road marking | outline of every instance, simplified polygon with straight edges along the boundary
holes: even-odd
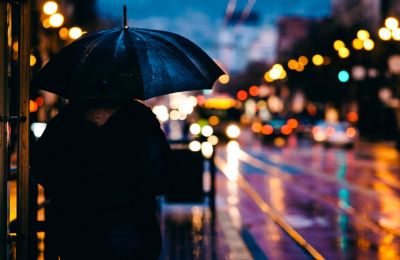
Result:
[[[328,204],[332,207],[341,211],[353,217],[365,226],[377,234],[382,235],[388,233],[395,236],[400,238],[400,230],[383,225],[380,223],[375,221],[368,216],[364,214],[358,213],[352,206],[348,205],[337,204],[336,202],[329,197],[313,193],[312,193],[307,189],[297,184],[296,183],[295,188],[301,191],[306,194],[310,197],[324,202]],[[240,155],[239,159],[245,163],[252,165],[254,167],[259,168],[264,170],[270,174],[275,176],[288,183],[294,185],[293,181],[289,177],[289,175],[283,175],[281,172],[283,170],[278,167],[269,165],[261,160],[247,153],[240,149]],[[274,171],[271,171],[271,168],[277,168],[281,171],[278,173]],[[346,189],[350,189],[348,183],[345,188]],[[328,177],[330,176],[322,175]],[[311,175],[315,175],[314,173]],[[385,233],[381,232],[384,231]]]
[[[254,259],[249,251],[242,238],[238,230],[233,226],[231,217],[225,209],[217,208],[217,217],[223,233],[225,238],[225,241],[229,248],[229,254],[228,259],[233,260],[252,260]]]
[[[298,233],[295,229],[290,226],[280,214],[266,203],[261,197],[251,186],[244,178],[243,176],[239,174],[236,180],[238,184],[248,195],[256,204],[260,209],[262,211],[268,215],[276,224],[298,244],[304,251],[315,259],[319,260],[326,259],[321,254]],[[227,171],[227,165],[223,159],[219,156],[215,156],[215,164],[225,176],[229,179]]]

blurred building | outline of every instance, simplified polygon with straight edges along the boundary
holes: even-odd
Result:
[[[255,61],[272,62],[276,56],[276,49],[277,35],[276,30],[273,26],[268,24],[262,25],[258,14],[254,12],[249,13],[245,18],[242,12],[235,12],[225,23],[219,35],[218,40],[219,58],[229,72],[235,72],[243,70],[249,63]]]
[[[392,16],[399,17],[400,15],[400,1],[396,0],[382,0],[381,3],[381,8],[382,12],[381,12],[383,17]]]
[[[350,27],[354,25],[367,25],[372,28],[376,28],[380,25],[381,19],[381,0],[332,0],[332,14],[338,24],[345,27]]]
[[[281,17],[278,21],[277,26],[278,30],[277,53],[278,60],[288,60],[293,52],[296,48],[296,46],[300,41],[304,40],[308,37],[311,26],[311,24],[316,22],[318,20],[301,17]]]

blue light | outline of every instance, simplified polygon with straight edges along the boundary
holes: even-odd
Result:
[[[339,81],[343,82],[344,83],[348,81],[350,77],[349,73],[347,71],[343,70],[338,73],[338,77]]]

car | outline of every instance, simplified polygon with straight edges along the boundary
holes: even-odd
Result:
[[[336,122],[318,121],[312,129],[312,138],[315,142],[324,144],[326,146],[340,146],[344,147],[349,148],[353,147],[356,140],[358,139],[359,133],[356,127],[345,121]]]

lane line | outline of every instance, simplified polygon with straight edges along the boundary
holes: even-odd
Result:
[[[400,230],[386,226],[374,220],[370,217],[364,214],[358,213],[355,208],[349,205],[337,204],[331,197],[318,194],[314,193],[311,193],[309,189],[302,187],[298,184],[295,184],[289,177],[291,176],[282,174],[283,170],[276,166],[271,166],[259,159],[254,157],[247,153],[242,150],[239,150],[242,156],[238,158],[245,163],[257,168],[262,169],[270,174],[275,176],[288,183],[292,185],[297,189],[315,200],[319,200],[328,204],[332,207],[339,210],[348,215],[356,219],[366,227],[373,231],[375,233],[380,235],[384,235],[388,233],[399,238],[400,238]],[[280,172],[271,171],[272,168],[278,168]],[[385,233],[381,232],[384,231]],[[242,158],[245,157],[245,159]]]
[[[260,209],[261,211],[265,213],[292,239],[303,249],[305,253],[318,260],[326,259],[325,257],[303,238],[282,216],[265,202],[262,198],[251,186],[244,178],[242,175],[238,175],[236,181],[238,184],[256,204]],[[229,174],[227,171],[228,167],[224,160],[218,154],[215,158],[215,164],[229,180]]]
[[[247,247],[238,230],[233,226],[231,218],[228,212],[224,209],[218,208],[217,211],[217,217],[221,228],[225,238],[225,241],[229,248],[229,254],[228,259],[235,260],[252,260],[254,259],[249,251],[249,248]]]

